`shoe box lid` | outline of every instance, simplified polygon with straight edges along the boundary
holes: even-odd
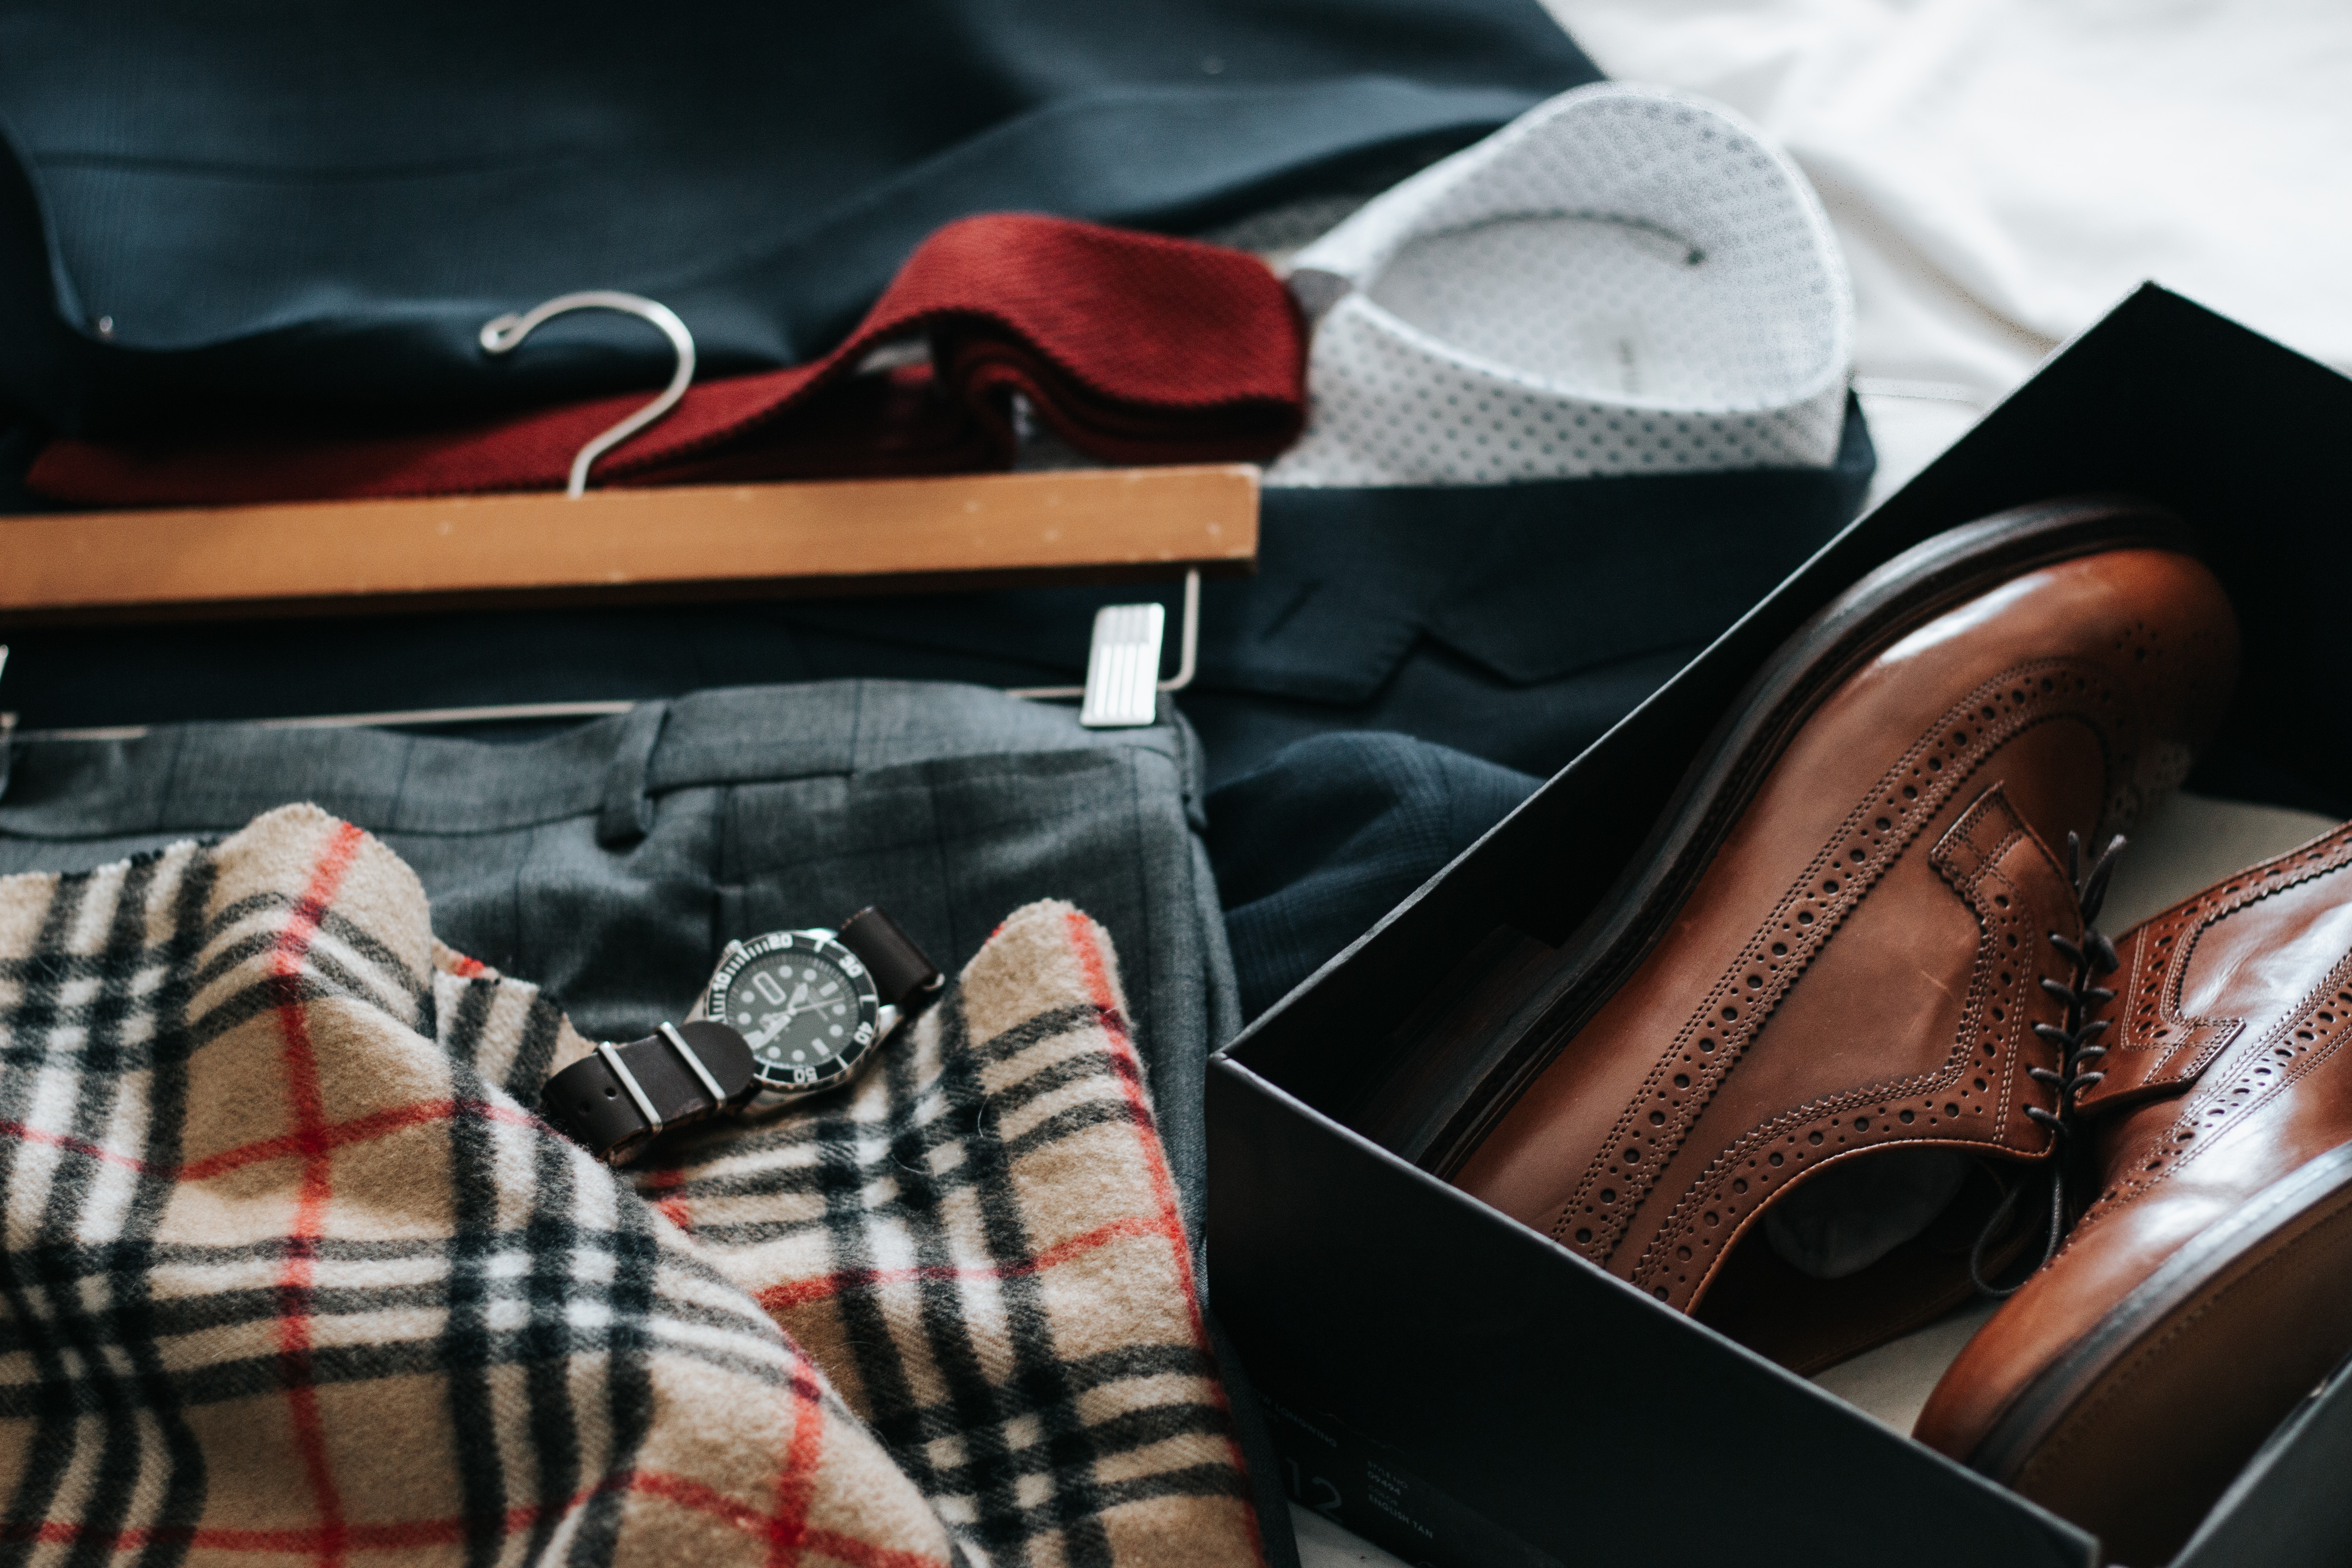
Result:
[[[2080,1565],[2098,1559],[2091,1536],[1661,1304],[1350,1131],[1350,1110],[1453,1015],[1464,977],[1570,932],[1605,892],[1721,713],[1755,668],[1805,618],[1869,569],[1940,531],[2014,505],[2072,494],[2120,491],[2165,503],[2188,517],[2240,610],[2245,668],[2231,720],[2189,784],[2199,791],[2352,816],[2352,727],[2311,722],[2352,697],[2352,643],[2336,633],[2352,601],[2352,510],[2341,459],[2352,443],[2352,380],[2150,282],[2064,346],[1941,457],[1833,540],[1503,822],[1251,1026],[1211,1063],[1208,1243],[1213,1302],[1269,1405],[1292,1496],[1418,1564],[1545,1564],[1626,1560]],[[2352,1465],[2352,1376],[2340,1373],[2286,1421],[2175,1562],[2185,1568],[2352,1561],[2352,1492],[2332,1483]]]

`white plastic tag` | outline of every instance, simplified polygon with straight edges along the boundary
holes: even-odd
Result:
[[[1160,604],[1106,606],[1098,610],[1094,622],[1080,718],[1081,725],[1090,728],[1140,727],[1155,723],[1165,611]]]

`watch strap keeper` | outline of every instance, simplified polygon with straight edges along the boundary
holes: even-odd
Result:
[[[623,1045],[605,1045],[551,1078],[541,1093],[541,1113],[556,1130],[610,1163],[622,1163],[637,1154],[661,1131],[701,1120],[756,1092],[755,1065],[750,1047],[736,1030],[707,1019],[662,1026],[651,1036]]]
[[[874,979],[880,1002],[908,1013],[929,1000],[941,987],[943,976],[920,948],[878,909],[868,907],[849,917],[836,931],[837,939],[865,964]]]

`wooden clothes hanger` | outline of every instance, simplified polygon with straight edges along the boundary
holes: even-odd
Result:
[[[1078,699],[1087,727],[1133,727],[1157,722],[1157,695],[1184,689],[1196,674],[1201,575],[1253,570],[1257,544],[1257,470],[1248,465],[1202,465],[892,479],[590,491],[593,462],[675,408],[691,384],[698,361],[690,331],[666,305],[631,293],[591,289],[486,322],[478,337],[485,353],[510,353],[543,322],[575,310],[615,310],[649,321],[673,343],[677,369],[662,394],[581,447],[563,494],[488,495],[0,517],[0,617],[21,624],[693,598],[721,593],[953,588],[1130,580],[1183,573],[1178,670],[1159,679],[1166,612],[1158,603],[1105,606],[1096,614],[1085,686],[1013,689],[1012,695],[1040,700]],[[346,713],[251,721],[280,729],[455,725],[600,717],[628,710],[634,699]],[[0,742],[135,739],[149,724],[20,731],[0,711]]]

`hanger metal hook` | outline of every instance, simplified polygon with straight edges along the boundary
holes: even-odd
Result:
[[[696,374],[697,353],[691,334],[677,314],[659,302],[637,295],[614,290],[586,290],[555,297],[525,312],[503,314],[484,324],[478,337],[481,347],[488,354],[502,355],[514,350],[541,324],[559,315],[584,309],[606,309],[635,316],[658,328],[669,339],[677,356],[676,369],[667,388],[659,396],[584,445],[573,458],[566,494],[575,500],[584,495],[589,469],[597,458],[667,414],[681,399]]]

